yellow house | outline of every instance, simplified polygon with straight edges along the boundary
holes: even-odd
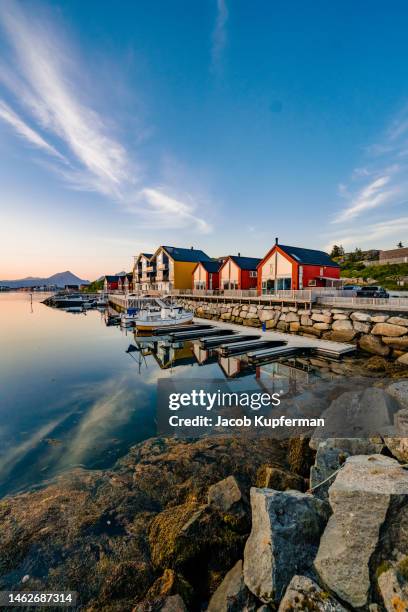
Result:
[[[160,246],[152,257],[155,261],[156,265],[156,277],[155,288],[160,291],[169,291],[173,289],[192,289],[192,273],[197,264],[202,261],[209,261],[210,257],[201,250],[197,250],[193,248],[183,248],[168,246]]]

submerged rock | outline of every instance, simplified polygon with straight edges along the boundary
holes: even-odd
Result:
[[[310,495],[294,491],[279,492],[267,489],[251,488],[252,530],[245,547],[244,556],[244,580],[250,591],[264,603],[279,602],[288,584],[294,575],[306,569],[312,564],[319,542],[320,537],[329,516],[328,504]]]
[[[408,379],[402,379],[387,386],[386,389],[387,393],[396,399],[403,407],[408,408]]]
[[[305,576],[296,575],[292,579],[278,608],[278,612],[292,612],[296,610],[300,610],[320,612],[346,612],[345,608],[311,579]]]
[[[402,469],[396,460],[380,455],[349,457],[329,490],[329,500],[333,513],[322,536],[314,565],[322,581],[344,601],[354,608],[366,606],[369,602],[371,564],[374,553],[378,554],[380,531],[385,529],[384,523],[391,524],[398,518],[401,507],[408,504],[408,473]],[[384,549],[396,538],[382,534],[381,539]]]

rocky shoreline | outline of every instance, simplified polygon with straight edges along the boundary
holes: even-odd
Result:
[[[77,469],[64,474],[41,489],[5,498],[0,503],[0,589],[32,590],[69,589],[79,591],[80,610],[95,611],[173,612],[207,610],[214,612],[318,610],[325,611],[358,610],[399,612],[408,609],[408,471],[403,467],[408,461],[408,438],[389,435],[370,439],[298,439],[280,441],[267,437],[237,435],[188,440],[154,438],[137,445],[110,470],[100,471]],[[367,410],[375,406],[376,415],[399,420],[408,436],[408,379],[389,381],[379,379],[352,391],[345,390],[346,381],[339,379],[328,386],[327,412],[356,400]]]
[[[252,327],[260,327],[264,324],[267,329],[342,342],[351,342],[357,345],[362,351],[372,354],[391,358],[404,365],[408,365],[408,316],[404,312],[401,316],[393,314],[326,307],[317,307],[307,308],[303,305],[293,306],[226,303],[213,303],[185,299],[178,302],[186,308],[193,311],[197,317],[224,321]]]

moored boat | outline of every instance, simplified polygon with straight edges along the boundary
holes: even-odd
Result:
[[[159,327],[167,327],[171,328],[172,326],[191,323],[194,315],[193,312],[183,311],[177,312],[162,312],[159,316],[149,313],[146,316],[142,315],[136,319],[135,324],[137,330],[142,331],[152,331]]]

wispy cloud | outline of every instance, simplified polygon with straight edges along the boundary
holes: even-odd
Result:
[[[9,124],[19,135],[36,148],[53,156],[57,162],[53,168],[63,180],[75,189],[99,193],[122,205],[124,210],[146,214],[150,211],[157,227],[165,226],[168,221],[166,213],[171,207],[172,198],[166,195],[163,189],[158,192],[146,184],[144,166],[115,134],[112,118],[106,119],[96,109],[95,100],[85,95],[82,85],[84,79],[85,62],[76,59],[74,49],[57,30],[48,17],[25,14],[18,3],[5,0],[0,4],[0,28],[4,33],[8,44],[9,56],[7,64],[0,64],[0,83],[14,99],[14,105],[0,103],[0,119]],[[197,231],[208,231],[209,226],[194,214],[197,203],[185,204],[174,200],[171,216]]]
[[[408,215],[365,225],[359,227],[355,225],[352,229],[347,230],[342,233],[340,232],[332,235],[324,248],[330,251],[334,244],[341,244],[346,248],[358,245],[362,247],[372,248],[383,240],[393,239],[396,245],[397,240],[402,240],[408,231]]]
[[[392,200],[398,192],[398,187],[389,187],[391,179],[391,175],[384,175],[373,180],[363,187],[356,195],[352,197],[349,205],[336,217],[335,222],[343,222],[351,220],[366,211],[380,206]]]
[[[7,123],[27,142],[31,145],[38,148],[59,159],[64,160],[63,156],[52,146],[43,139],[41,135],[34,130],[23,121],[4,101],[0,100],[0,118]]]
[[[212,36],[212,47],[211,51],[212,69],[215,72],[219,72],[221,64],[222,55],[227,41],[226,26],[228,19],[228,10],[226,0],[217,0],[217,13],[215,25]]]
[[[211,226],[203,219],[195,216],[193,205],[169,196],[159,188],[144,188],[141,192],[141,196],[145,198],[151,207],[149,214],[148,222],[154,225],[155,217],[161,218],[168,228],[176,228],[193,226],[202,233],[207,233],[211,230]]]
[[[408,153],[408,105],[393,121],[380,140],[366,148],[366,157],[364,165],[357,167],[352,171],[350,181],[346,184],[339,185],[339,195],[343,202],[343,207],[333,218],[332,223],[345,226],[351,222],[370,223],[374,221],[373,216],[386,213],[387,217],[400,214],[398,208],[407,204],[408,198],[408,183],[407,178],[408,165],[404,160],[404,155]],[[354,235],[349,226],[344,233],[347,236]]]

